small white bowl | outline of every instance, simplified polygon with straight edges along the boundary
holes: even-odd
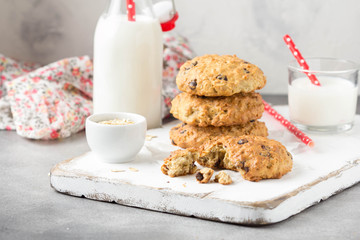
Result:
[[[141,149],[144,144],[146,133],[147,125],[145,117],[137,114],[122,112],[112,112],[110,113],[99,113],[89,116],[86,120],[86,136],[88,144],[90,148],[100,161],[110,163],[123,163],[133,161],[135,157]],[[101,121],[111,120],[114,119],[125,119],[133,121],[133,124],[123,125],[116,125],[100,124]]]

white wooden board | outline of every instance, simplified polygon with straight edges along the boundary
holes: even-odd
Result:
[[[201,184],[196,182],[194,175],[172,178],[161,173],[160,167],[164,158],[168,156],[171,151],[178,148],[171,146],[168,133],[170,128],[179,122],[174,122],[157,129],[150,130],[147,134],[158,136],[150,141],[146,141],[145,145],[134,162],[123,164],[107,164],[99,162],[89,151],[83,155],[60,163],[53,167],[50,179],[52,187],[60,192],[75,196],[79,196],[102,201],[115,202],[120,204],[182,215],[191,216],[218,221],[242,224],[254,224],[258,225],[279,222],[334,194],[355,184],[360,181],[360,116],[356,116],[355,127],[350,131],[342,134],[324,135],[308,134],[315,141],[315,147],[311,149],[303,144],[270,116],[265,113],[262,120],[266,122],[270,133],[269,138],[275,139],[283,143],[294,156],[294,163],[293,170],[281,179],[265,180],[258,182],[250,182],[242,179],[238,172],[227,171],[235,182],[227,187],[217,183]],[[286,106],[280,106],[275,108],[286,117],[288,110]]]

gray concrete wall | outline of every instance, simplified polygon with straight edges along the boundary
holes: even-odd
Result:
[[[260,66],[268,77],[268,84],[261,92],[266,93],[287,93],[287,72],[286,65],[292,58],[281,37],[286,33],[291,35],[304,56],[320,56],[346,58],[360,63],[360,1],[354,0],[241,0],[176,0],[177,9],[180,15],[176,30],[180,34],[186,36],[198,55],[209,53],[228,54],[235,54]],[[93,35],[97,19],[105,7],[107,0],[0,0],[0,53],[21,59],[47,63],[64,57],[87,54],[92,55]]]

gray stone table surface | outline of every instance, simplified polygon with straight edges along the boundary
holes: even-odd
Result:
[[[57,192],[50,187],[48,174],[52,166],[62,161],[79,155],[89,150],[83,131],[68,138],[57,141],[37,141],[25,139],[10,131],[0,131],[0,239],[168,239],[334,239],[360,239],[360,183],[282,222],[266,226],[257,227],[243,226],[216,222],[158,212],[69,196]],[[287,104],[287,96],[264,96],[265,100],[275,104]]]

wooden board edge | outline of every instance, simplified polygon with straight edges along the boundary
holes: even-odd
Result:
[[[224,200],[220,200],[224,206],[233,208],[234,207],[247,212],[247,216],[253,216],[246,219],[237,219],[233,217],[227,218],[223,216],[221,217],[214,215],[206,215],[206,212],[200,212],[189,214],[184,210],[178,209],[174,206],[171,208],[148,207],[141,204],[128,202],[126,198],[120,199],[114,195],[112,196],[103,192],[79,194],[69,189],[65,189],[53,182],[56,177],[63,180],[72,178],[74,179],[86,181],[90,184],[102,183],[100,178],[97,182],[82,175],[77,175],[74,173],[68,173],[64,175],[64,171],[61,167],[61,163],[57,165],[52,169],[52,173],[50,177],[51,186],[57,191],[70,195],[79,197],[83,196],[87,198],[100,201],[113,202],[124,205],[148,209],[163,212],[171,213],[184,216],[193,216],[204,219],[223,222],[245,225],[264,225],[271,224],[282,221],[323,200],[359,182],[358,178],[349,182],[344,186],[335,190],[329,190],[325,196],[322,195],[315,198],[308,198],[307,195],[312,194],[314,186],[319,186],[327,181],[344,177],[348,170],[352,170],[350,166],[357,167],[356,171],[360,172],[359,159],[337,171],[332,172],[325,177],[316,180],[284,197],[266,201],[242,205],[243,202],[239,202]],[[189,194],[182,194],[178,196],[186,201],[197,200],[203,203],[206,201],[214,203],[219,201],[219,199],[211,197],[210,194],[203,195]],[[294,204],[292,197],[298,195],[304,195],[303,204],[294,212],[290,214],[280,215],[277,213],[282,212],[290,206]],[[162,189],[145,186],[136,186],[148,191],[164,195],[168,194],[168,189]],[[72,159],[61,162],[65,164],[70,163]],[[278,218],[273,216],[278,214]]]

